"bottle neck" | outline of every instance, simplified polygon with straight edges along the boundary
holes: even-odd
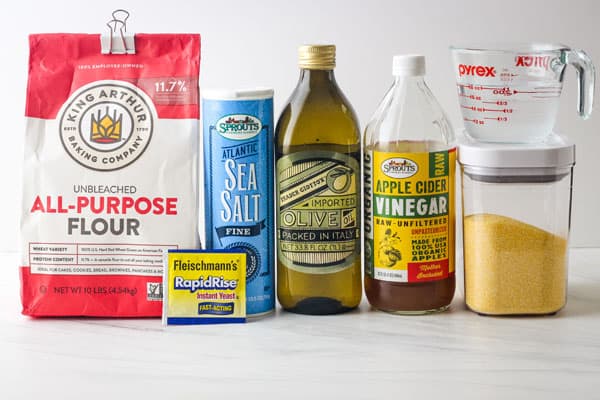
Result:
[[[409,75],[395,75],[394,78],[394,83],[395,85],[402,84],[416,84],[424,82],[424,76],[420,75],[419,76]]]
[[[337,85],[333,69],[329,70],[307,69],[302,69],[302,67],[300,71],[299,86],[307,86],[311,88],[316,87],[333,85]]]

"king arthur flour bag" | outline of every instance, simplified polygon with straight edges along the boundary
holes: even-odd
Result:
[[[199,110],[198,101],[198,85],[200,54],[200,36],[195,34],[135,34],[135,54],[102,54],[99,35],[75,34],[40,34],[30,36],[29,78],[27,91],[25,153],[21,229],[21,274],[23,313],[32,316],[113,316],[126,317],[159,316],[161,312],[162,289],[161,282],[163,249],[198,248],[197,209],[198,193],[197,158]]]

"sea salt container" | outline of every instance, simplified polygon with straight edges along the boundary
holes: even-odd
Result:
[[[552,314],[562,309],[566,303],[567,283],[568,248],[571,206],[573,169],[575,161],[575,146],[560,135],[553,134],[545,142],[537,144],[492,144],[473,141],[463,136],[460,140],[458,155],[462,177],[464,276],[466,305],[473,311],[483,315],[535,315]]]

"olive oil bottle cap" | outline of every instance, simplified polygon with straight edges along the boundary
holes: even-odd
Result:
[[[407,54],[405,55],[397,55],[393,57],[393,69],[392,74],[395,76],[424,76],[426,71],[425,64],[425,56],[416,54]]]
[[[335,45],[304,45],[299,47],[298,51],[299,63],[300,68],[307,69],[330,70],[335,68],[335,57],[336,49]]]

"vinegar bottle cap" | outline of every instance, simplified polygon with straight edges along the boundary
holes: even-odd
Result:
[[[392,74],[395,76],[424,76],[426,71],[425,64],[425,56],[417,54],[407,54],[405,55],[397,55],[393,57],[393,67]]]

